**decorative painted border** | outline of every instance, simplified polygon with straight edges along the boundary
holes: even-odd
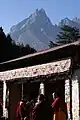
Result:
[[[63,60],[55,62],[48,63],[34,66],[23,68],[11,70],[2,72],[0,72],[0,79],[1,81],[5,81],[6,80],[7,81],[8,80],[20,78],[28,78],[40,76],[43,76],[51,74],[60,73],[67,71],[70,69],[71,61],[71,59],[66,59],[68,60]]]

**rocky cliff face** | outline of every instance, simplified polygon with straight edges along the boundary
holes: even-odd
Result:
[[[37,50],[40,51],[38,50],[42,50],[48,48],[49,42],[50,41],[55,41],[58,30],[59,32],[59,27],[55,25],[52,25],[51,21],[50,20],[47,16],[44,10],[45,9],[43,9],[38,10],[37,8],[36,12],[35,12],[32,14],[26,19],[22,21],[16,25],[12,26],[12,29],[11,27],[10,32],[12,39],[16,40],[17,41],[25,43],[23,44],[28,44],[33,47]]]

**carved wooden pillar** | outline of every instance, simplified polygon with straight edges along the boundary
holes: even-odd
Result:
[[[8,112],[6,108],[6,98],[7,86],[6,81],[4,81],[3,84],[3,116],[7,118],[8,117],[8,113],[6,112]]]
[[[65,102],[67,103],[68,115],[69,120],[71,118],[70,111],[70,80],[68,79],[66,80],[65,81]]]
[[[78,77],[76,75],[72,80],[72,112],[73,120],[80,120],[79,115],[79,84]]]
[[[24,85],[23,81],[21,85],[22,89],[21,94],[21,98],[23,101],[24,93]]]
[[[43,95],[45,94],[44,87],[44,83],[41,83],[40,86],[40,94],[44,94]]]

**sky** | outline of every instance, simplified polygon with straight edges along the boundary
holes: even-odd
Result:
[[[9,32],[11,27],[21,21],[28,17],[31,13],[35,12],[36,9],[44,8],[48,16],[51,20],[53,24],[57,24],[61,21],[60,20],[66,17],[67,17],[71,19],[72,19],[77,16],[78,17],[80,18],[80,0],[0,0],[0,27],[1,25],[6,33],[8,33]]]

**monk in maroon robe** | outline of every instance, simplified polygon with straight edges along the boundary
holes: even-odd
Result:
[[[21,104],[24,102],[20,101],[18,104],[17,110],[16,113],[17,113],[16,116],[16,120],[21,120],[22,117],[21,112]]]
[[[34,107],[32,115],[33,116],[33,120],[51,120],[51,109],[50,105],[49,105],[47,100],[46,100],[44,95],[41,94],[39,97],[39,103]]]
[[[56,93],[54,96],[54,100],[51,106],[52,106],[53,112],[53,120],[67,120],[68,115],[67,114],[67,108],[66,104],[62,98],[61,97],[59,93]]]

